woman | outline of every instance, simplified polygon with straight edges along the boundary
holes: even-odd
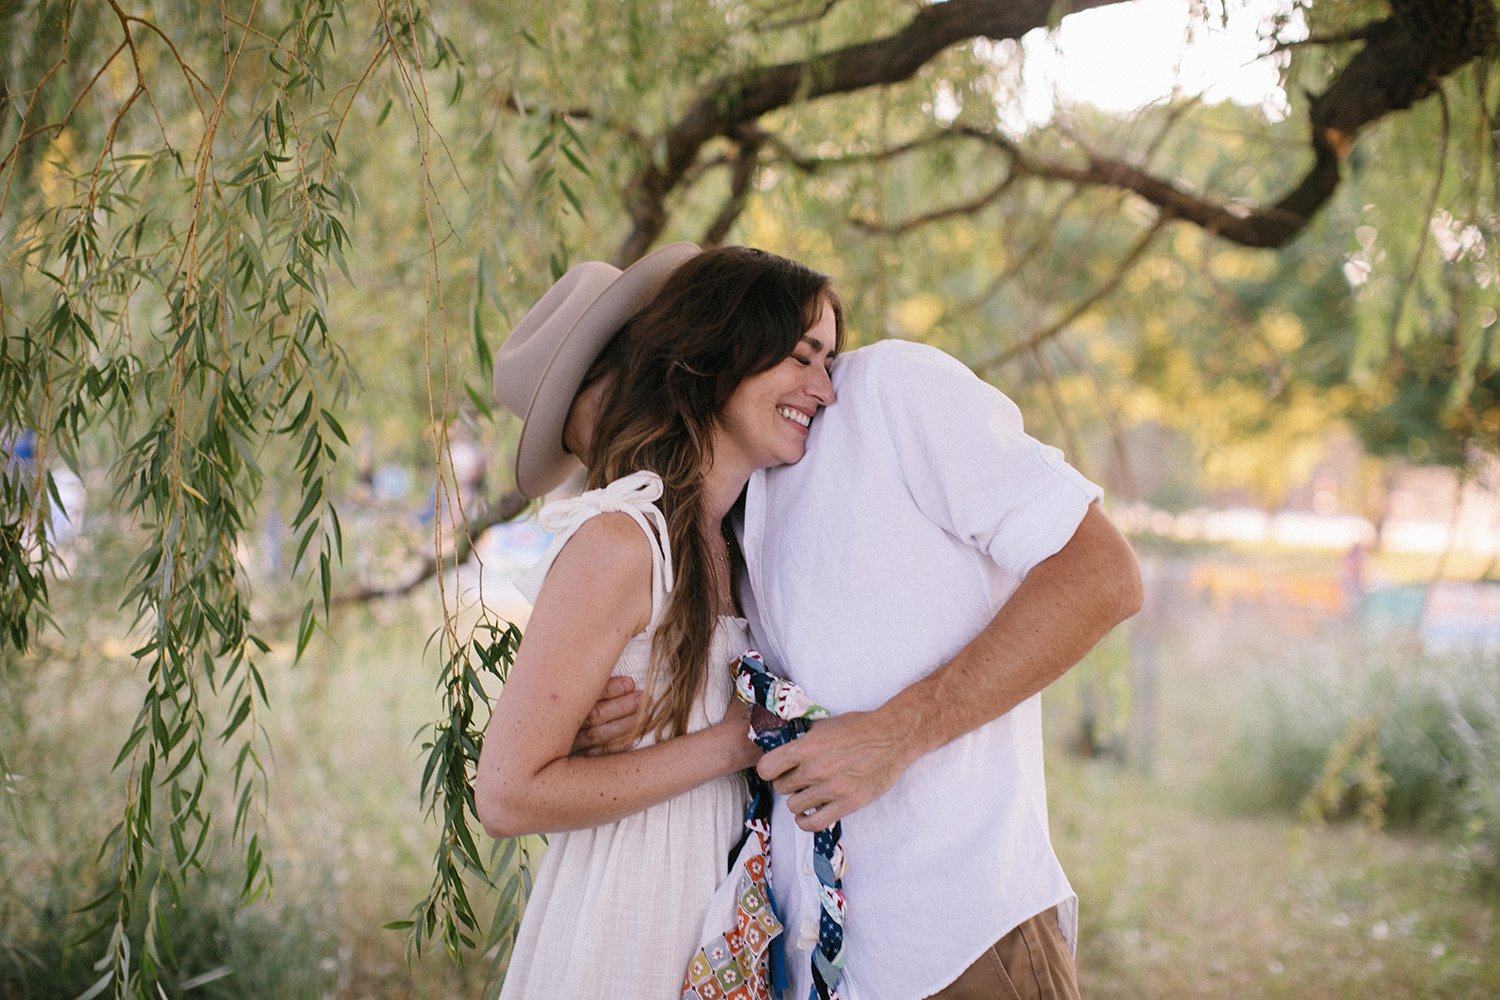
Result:
[[[688,252],[656,295],[613,339],[587,374],[562,434],[574,453],[587,457],[589,493],[545,509],[543,522],[556,533],[528,627],[486,733],[476,784],[476,806],[487,831],[498,837],[567,830],[551,838],[527,907],[502,999],[586,997],[676,998],[700,933],[707,904],[739,834],[745,793],[739,773],[757,758],[742,710],[725,717],[732,695],[730,667],[749,642],[744,620],[736,616],[734,550],[723,523],[754,469],[800,460],[812,420],[834,398],[828,370],[842,337],[841,311],[825,277],[770,253],[732,247]],[[570,756],[571,744],[610,675],[629,675],[649,699],[634,750],[609,756]],[[535,417],[528,416],[519,455],[524,457]],[[548,312],[572,313],[554,300]]]

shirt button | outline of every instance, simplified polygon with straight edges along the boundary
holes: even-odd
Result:
[[[808,922],[803,924],[798,940],[798,947],[804,949],[809,949],[813,947],[817,944],[817,925],[813,922]]]
[[[809,864],[803,866],[804,875],[808,876],[810,877],[814,875],[814,871],[813,867]]]

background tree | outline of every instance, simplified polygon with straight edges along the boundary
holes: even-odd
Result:
[[[754,3],[350,4],[333,0],[199,4],[6,0],[0,9],[0,216],[7,262],[0,279],[0,435],[10,449],[34,437],[35,458],[8,461],[0,478],[0,655],[8,672],[38,671],[70,636],[47,622],[64,580],[49,525],[57,469],[72,468],[101,496],[127,556],[109,570],[140,681],[140,707],[117,761],[125,788],[108,835],[97,911],[110,959],[98,988],[143,993],[173,970],[163,913],[223,832],[243,847],[247,898],[269,883],[257,837],[265,664],[281,617],[299,653],[340,597],[410,590],[521,506],[512,496],[465,510],[445,453],[454,420],[471,421],[497,453],[515,429],[486,402],[494,341],[575,256],[631,261],[667,238],[749,242],[805,259],[837,276],[859,336],[921,338],[954,352],[1021,400],[1042,432],[1080,454],[1135,419],[1172,416],[1208,455],[1236,440],[1253,457],[1413,394],[1405,372],[1418,372],[1434,435],[1492,446],[1496,339],[1495,10],[1491,0],[1291,1],[1264,26],[1265,57],[1281,69],[1290,103],[1275,113],[1180,98],[1123,117],[1065,105],[1038,122],[1021,112],[1026,35],[1123,0],[763,1]],[[446,589],[438,637],[446,714],[432,730],[425,790],[441,823],[432,895],[412,915],[413,940],[460,951],[482,932],[463,882],[491,866],[472,837],[468,782],[482,729],[485,677],[504,672],[516,633],[490,615],[464,616]],[[393,547],[388,572],[340,585],[351,428],[377,453],[429,470],[431,536]],[[263,547],[256,521],[275,510],[289,523],[291,579],[252,580],[244,550]],[[1231,14],[1219,0],[1193,4],[1197,25]]]

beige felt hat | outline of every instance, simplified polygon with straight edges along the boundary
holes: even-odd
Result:
[[[496,356],[493,377],[494,396],[497,402],[524,421],[514,464],[517,490],[526,497],[538,497],[560,485],[578,465],[578,460],[563,449],[562,437],[567,415],[584,377],[598,354],[621,327],[655,297],[671,273],[701,250],[695,243],[670,244],[647,255],[623,270],[605,262],[587,261],[570,268],[516,324]]]

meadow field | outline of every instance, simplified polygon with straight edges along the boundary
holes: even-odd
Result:
[[[1373,639],[1334,620],[1285,620],[1276,609],[1231,608],[1181,594],[1147,646],[1123,629],[1045,695],[1053,840],[1081,898],[1080,972],[1085,995],[1111,998],[1294,997],[1482,998],[1500,995],[1500,929],[1493,805],[1480,783],[1497,756],[1497,657],[1476,652],[1435,656],[1389,638]],[[410,957],[402,933],[382,926],[404,918],[430,882],[435,826],[419,808],[420,732],[438,713],[434,656],[426,644],[436,620],[414,601],[344,610],[298,665],[280,648],[266,672],[274,713],[255,722],[265,727],[269,794],[262,826],[275,881],[271,893],[244,908],[234,906],[244,872],[214,862],[184,897],[176,915],[181,995],[206,997],[475,998],[495,982],[493,956],[469,955],[461,968],[440,952]],[[71,625],[82,646],[29,661],[3,680],[5,785],[0,827],[0,998],[71,998],[93,983],[101,941],[76,942],[86,918],[76,912],[99,885],[98,843],[119,816],[123,779],[110,767],[138,697],[127,644],[80,611]],[[1327,753],[1356,720],[1382,715],[1383,826],[1373,825],[1358,769],[1324,775]],[[1338,786],[1323,821],[1309,819],[1302,801],[1320,775]],[[493,909],[495,894],[476,884],[476,910]],[[1141,657],[1156,665],[1149,685],[1142,685]],[[1443,742],[1471,738],[1464,753]]]

